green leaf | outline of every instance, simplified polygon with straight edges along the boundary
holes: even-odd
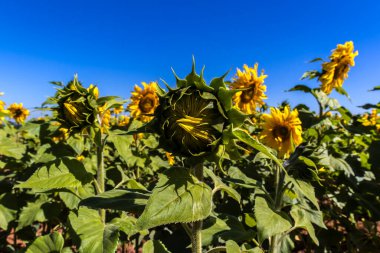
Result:
[[[290,214],[295,222],[294,227],[306,229],[308,232],[308,233],[312,239],[315,244],[319,245],[319,242],[315,234],[315,231],[313,226],[308,216],[305,212],[305,211],[300,208],[296,205],[293,205],[291,209]]]
[[[345,96],[350,99],[349,95],[346,90],[342,87],[335,87],[335,90],[340,94]]]
[[[261,143],[256,139],[255,139],[246,132],[240,129],[234,129],[233,132],[234,135],[241,141],[253,148],[263,153],[276,163],[278,166],[286,172],[281,162],[265,145]]]
[[[274,235],[280,234],[290,229],[291,225],[289,221],[274,211],[269,207],[267,202],[264,198],[260,197],[255,197],[255,206],[254,210],[257,223],[257,228],[259,235],[259,239],[261,242],[266,239]]]
[[[236,93],[240,91],[239,89],[229,90],[224,87],[219,87],[218,93],[218,97],[223,106],[226,111],[228,111],[232,109],[232,98],[234,95]]]
[[[317,170],[317,166],[315,164],[312,160],[308,158],[303,156],[299,156],[298,159],[305,163],[306,165],[315,169],[316,170]]]
[[[21,188],[51,189],[60,188],[66,188],[79,187],[90,182],[91,182],[92,178],[91,174],[87,172],[83,164],[75,159],[62,158],[64,159],[56,161],[56,163],[44,166],[37,170],[28,180],[17,185],[16,187]]]
[[[251,240],[251,239],[255,238],[255,233],[253,230],[247,229],[243,223],[239,221],[237,217],[230,215],[223,214],[219,214],[218,217],[214,216],[210,216],[203,222],[202,235],[202,246],[208,246],[212,244],[217,244],[221,240],[225,241],[232,240],[238,243],[242,243],[242,242]]]
[[[298,85],[297,85],[287,91],[302,91],[306,93],[311,93],[312,89],[305,85],[300,84]]]
[[[204,170],[207,175],[213,180],[214,184],[213,194],[214,193],[220,190],[225,191],[227,194],[238,202],[240,203],[241,197],[239,193],[234,189],[228,186],[222,182],[222,180],[215,175],[212,170],[205,168]]]
[[[144,243],[143,247],[142,252],[147,253],[170,253],[162,242],[157,240],[150,240],[145,243]]]
[[[294,189],[294,190],[298,196],[302,195],[305,197],[319,210],[318,200],[317,199],[315,195],[314,187],[310,184],[304,181],[295,179],[294,178],[286,177],[285,181],[291,181],[295,188]]]
[[[39,199],[38,199],[34,202],[29,202],[26,207],[22,208],[18,222],[18,227],[17,225],[16,231],[17,231],[23,228],[32,224],[37,221],[42,222],[46,221],[46,217],[45,216],[44,211],[41,206],[49,201],[45,195],[41,195]]]
[[[209,186],[192,176],[187,169],[179,167],[172,167],[159,177],[160,178],[149,199],[143,214],[138,218],[137,225],[140,230],[147,229],[161,225],[180,222],[184,223],[202,220],[209,216],[211,212],[212,202],[212,192]]]
[[[54,232],[54,233],[39,237],[30,245],[26,252],[27,253],[61,253],[63,249],[64,243],[64,239],[60,233],[56,232]]]
[[[228,240],[226,243],[226,253],[240,253],[241,251],[239,245],[235,242],[231,240]]]
[[[380,86],[375,86],[374,88],[369,91],[373,91],[380,90]]]
[[[228,175],[229,175],[228,181],[232,182],[237,185],[241,187],[253,189],[254,188],[258,188],[259,186],[258,182],[255,180],[246,176],[239,168],[232,166],[231,166],[228,171]]]
[[[99,215],[98,211],[86,208],[87,207],[80,207],[77,216],[73,211],[69,215],[69,219],[71,226],[74,230],[76,234],[80,237],[81,241],[79,250],[82,252],[92,252],[113,253],[116,251],[119,234],[117,225],[111,224],[103,224],[103,223]]]
[[[16,159],[20,159],[22,158],[25,151],[26,146],[14,141],[14,140],[6,138],[1,138],[0,141],[0,155],[11,157]]]
[[[139,232],[139,231],[136,230],[136,223],[137,219],[136,218],[132,216],[128,216],[123,213],[121,218],[115,218],[109,223],[116,225],[120,231],[124,232],[128,237],[130,237],[135,234]]]
[[[236,127],[240,127],[245,121],[248,117],[249,116],[243,113],[239,110],[235,108],[233,108],[228,111],[227,112],[228,117],[230,121],[231,122],[232,122],[234,128]]]
[[[89,206],[87,207],[98,209],[110,209],[126,211],[126,212],[141,213],[146,205],[149,197],[148,192],[142,190],[122,189],[115,189],[113,190],[107,191],[98,195],[91,197],[85,199],[80,202],[80,205]]]
[[[335,170],[342,171],[348,176],[354,176],[355,174],[352,168],[351,167],[344,159],[340,158],[336,158],[330,155],[329,158],[329,164],[331,168]]]
[[[7,231],[9,222],[13,220],[15,215],[16,211],[12,210],[7,208],[1,204],[0,205],[0,228]]]

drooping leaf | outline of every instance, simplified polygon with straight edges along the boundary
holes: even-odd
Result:
[[[148,201],[149,196],[149,192],[141,190],[123,189],[114,189],[85,199],[80,202],[80,205],[89,206],[87,207],[98,209],[110,209],[126,211],[126,212],[141,213],[146,205]]]
[[[64,243],[64,239],[60,233],[56,232],[54,232],[54,233],[43,236],[38,237],[28,248],[26,252],[27,253],[61,253],[63,249]]]
[[[286,231],[292,227],[289,221],[281,216],[281,215],[274,211],[269,207],[267,202],[264,198],[260,197],[255,197],[255,206],[254,210],[257,223],[257,228],[259,235],[259,239],[261,242],[266,239],[274,235],[282,233]]]
[[[91,174],[87,172],[83,164],[75,159],[62,158],[62,160],[58,160],[56,163],[44,166],[38,169],[28,180],[17,185],[17,187],[22,188],[50,189],[60,188],[64,188],[79,187],[90,182],[91,182],[92,178]]]
[[[81,241],[79,250],[82,252],[92,252],[113,253],[116,251],[119,234],[117,225],[111,224],[103,224],[99,215],[98,211],[86,208],[87,207],[80,207],[76,215],[73,211],[69,215],[69,219],[71,226],[79,237]]]
[[[287,91],[302,91],[306,93],[310,93],[312,90],[312,89],[305,85],[300,84],[298,85],[297,85]]]
[[[192,222],[204,219],[209,216],[211,211],[212,193],[211,188],[191,175],[187,169],[179,167],[172,167],[163,174],[161,176],[149,199],[144,211],[137,221],[137,225],[140,230],[147,229],[161,225],[171,223],[184,222],[182,223]]]

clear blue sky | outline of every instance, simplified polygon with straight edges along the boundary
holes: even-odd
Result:
[[[100,87],[101,95],[117,95],[127,99],[134,85],[162,78],[171,83],[175,83],[169,67],[173,67],[181,77],[190,71],[192,54],[196,57],[199,70],[202,65],[206,66],[205,76],[208,80],[232,68],[231,74],[245,63],[252,65],[259,61],[259,69],[264,68],[268,76],[266,80],[269,105],[275,105],[287,98],[293,106],[300,101],[313,106],[314,100],[302,93],[287,93],[283,91],[299,83],[303,71],[319,68],[318,64],[307,64],[314,57],[327,57],[336,45],[352,39],[359,54],[344,86],[352,98],[352,104],[343,97],[335,94],[341,102],[355,112],[361,112],[356,106],[369,102],[375,103],[380,100],[378,92],[366,92],[372,87],[380,84],[380,1],[334,1],[330,0],[320,1],[294,0],[280,1],[192,1],[188,0],[156,1],[102,1],[2,0],[0,4],[0,91],[5,92],[4,100],[9,104],[13,102],[23,102],[28,107],[38,106],[49,96],[54,94],[54,87],[47,82],[54,80],[68,82],[76,72],[86,86],[93,82]],[[318,86],[313,80],[309,85]]]

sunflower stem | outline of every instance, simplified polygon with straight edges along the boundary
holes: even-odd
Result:
[[[100,147],[98,144],[97,149],[97,186],[98,184],[97,190],[97,194],[100,194],[104,192],[105,190],[105,179],[104,160],[104,153],[103,155],[104,148],[104,144],[102,140]],[[106,214],[106,210],[104,209],[99,209],[99,214],[103,223],[105,223]]]
[[[277,212],[281,211],[282,206],[283,188],[284,181],[285,177],[284,171],[282,171],[278,165],[275,165],[275,189],[274,204],[274,208],[276,212]],[[276,234],[270,238],[270,242],[269,253],[280,253],[281,247],[281,234]]]
[[[192,223],[192,234],[191,238],[192,244],[192,253],[201,253],[202,251],[202,239],[201,234],[203,222],[201,219],[200,221],[196,221]],[[194,166],[194,174],[196,178],[200,181],[203,181],[203,162],[201,162]]]

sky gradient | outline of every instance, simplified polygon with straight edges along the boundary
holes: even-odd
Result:
[[[39,106],[49,96],[54,95],[54,87],[48,81],[69,81],[76,72],[86,87],[91,83],[99,85],[101,95],[116,95],[128,99],[135,84],[163,79],[174,86],[174,78],[171,72],[172,66],[180,77],[187,75],[191,68],[191,57],[195,56],[198,71],[205,64],[205,76],[208,81],[231,70],[228,80],[232,77],[237,67],[241,68],[244,63],[253,66],[257,61],[268,76],[266,80],[268,104],[274,106],[287,98],[293,106],[301,102],[316,108],[311,96],[296,92],[284,92],[296,84],[305,83],[313,87],[318,87],[317,81],[305,82],[299,79],[306,70],[320,69],[318,63],[308,63],[312,58],[321,57],[326,59],[337,44],[352,40],[359,55],[355,60],[356,66],[352,68],[344,85],[351,97],[351,102],[334,92],[333,96],[355,113],[363,111],[356,106],[369,102],[376,103],[380,100],[378,92],[367,92],[373,87],[380,84],[380,1],[306,1],[191,1],[187,0],[137,1],[61,1],[41,0],[31,1],[21,0],[17,1],[5,0],[0,2],[0,91],[6,92],[2,98],[8,105],[13,102],[22,102],[29,108]]]

